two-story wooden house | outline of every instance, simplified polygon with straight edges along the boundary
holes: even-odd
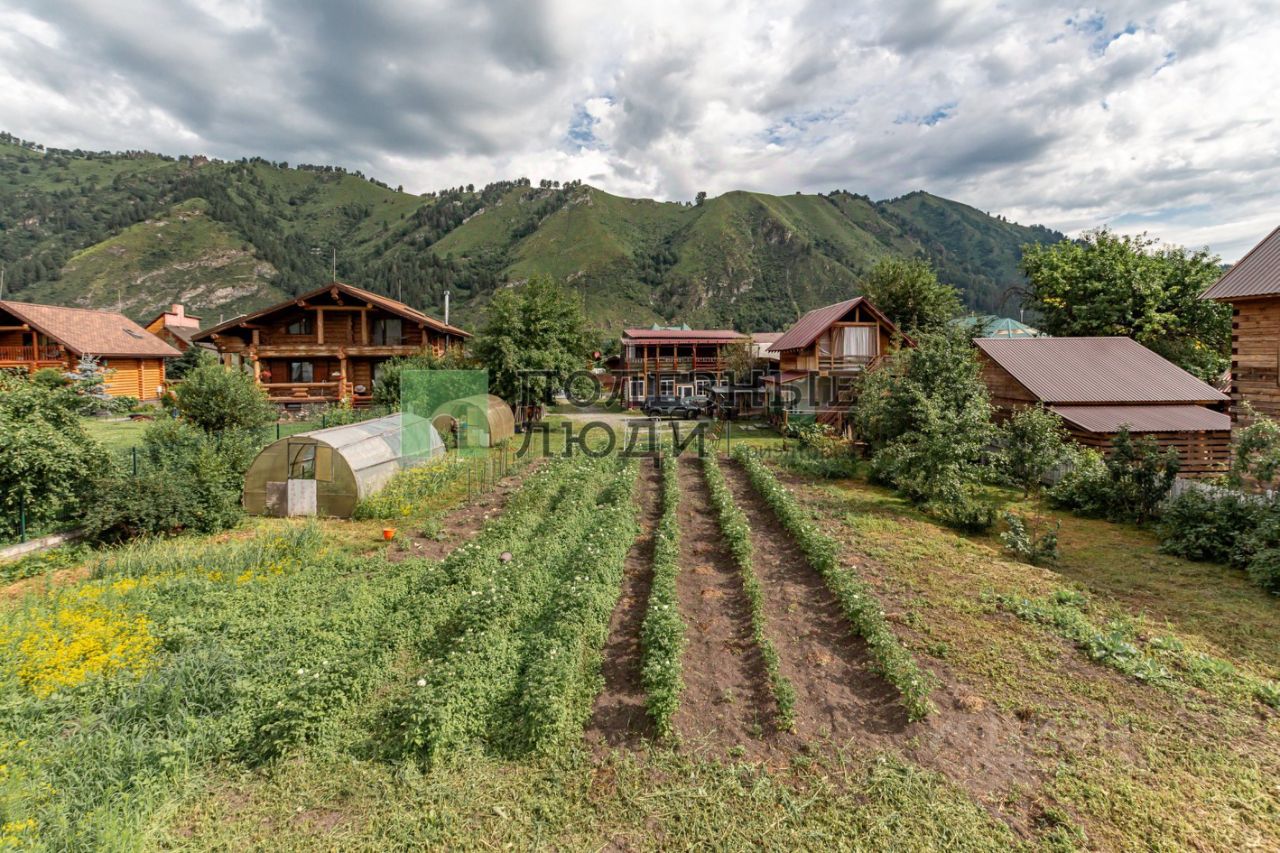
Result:
[[[750,336],[731,330],[697,330],[685,328],[625,329],[621,339],[621,366],[625,379],[622,399],[628,407],[640,406],[646,398],[664,395],[684,397],[707,394],[712,387],[723,382],[727,369],[727,348],[750,345]]]
[[[765,380],[771,387],[772,408],[785,418],[793,414],[813,415],[817,422],[829,424],[838,432],[847,432],[847,414],[856,400],[857,380],[862,373],[875,367],[894,346],[913,344],[883,313],[862,296],[808,311],[769,347],[779,357],[778,374]]]
[[[1280,418],[1280,227],[1278,227],[1226,272],[1202,297],[1232,304],[1231,372],[1230,383],[1231,415],[1244,426],[1241,404],[1248,402],[1255,411],[1272,418]]]
[[[165,388],[165,359],[180,356],[178,351],[125,316],[114,312],[0,300],[0,368],[19,368],[34,372],[45,367],[68,371],[85,355],[94,356],[106,370],[105,391],[113,397],[132,397],[147,401],[159,399]]]
[[[194,342],[211,341],[227,366],[247,366],[275,403],[289,405],[349,400],[356,406],[368,404],[382,363],[396,356],[409,356],[429,351],[439,355],[470,337],[468,332],[426,315],[398,301],[340,282],[333,283],[266,309],[225,322],[193,336]]]

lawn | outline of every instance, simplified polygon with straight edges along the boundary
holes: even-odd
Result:
[[[1280,724],[1261,687],[1280,676],[1279,604],[1227,568],[1163,556],[1146,530],[1061,515],[1062,561],[1044,569],[1007,559],[994,535],[964,536],[938,526],[890,492],[856,479],[816,480],[779,471],[797,509],[786,518],[738,462],[650,464],[581,454],[507,469],[506,479],[472,468],[401,477],[361,521],[258,520],[219,536],[140,544],[94,556],[79,570],[9,603],[0,637],[0,736],[6,751],[0,782],[0,845],[114,849],[690,848],[859,849],[1275,849],[1280,843]],[[652,659],[637,638],[655,560],[673,566],[652,604],[689,644],[657,679],[628,670]],[[642,684],[673,685],[672,741],[647,732]],[[919,665],[930,712],[914,723],[903,705]],[[379,535],[388,523],[401,529],[389,545]],[[609,704],[630,689],[639,704]]]
[[[125,419],[110,419],[85,417],[80,420],[87,434],[98,442],[107,450],[113,453],[126,450],[141,444],[142,436],[148,425],[148,421]]]

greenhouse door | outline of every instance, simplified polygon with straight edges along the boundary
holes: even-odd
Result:
[[[316,492],[316,480],[309,480],[291,479],[287,481],[288,489],[288,516],[315,516],[317,511]]]
[[[287,516],[315,516],[317,511],[316,466],[317,447],[314,443],[290,442],[288,446],[289,476],[287,483]]]

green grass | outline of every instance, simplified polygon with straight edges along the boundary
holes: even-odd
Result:
[[[147,421],[126,419],[118,420],[110,420],[98,418],[82,418],[81,423],[87,434],[102,445],[107,450],[113,453],[127,450],[142,443],[142,436],[149,424]]]

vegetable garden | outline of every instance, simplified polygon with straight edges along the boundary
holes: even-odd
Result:
[[[501,467],[515,486],[473,527],[459,521],[470,497],[460,465],[404,472],[362,515],[464,531],[441,560],[352,541],[362,522],[264,520],[217,536],[134,544],[90,555],[80,573],[11,604],[0,636],[0,846],[96,849],[240,843],[286,847],[324,842],[354,848],[507,840],[521,846],[597,844],[617,835],[623,847],[704,843],[839,846],[859,838],[926,847],[1078,846],[1099,820],[1069,781],[1095,778],[1084,764],[1040,776],[1030,705],[988,685],[999,708],[973,698],[992,663],[969,664],[958,636],[941,636],[954,620],[989,619],[992,632],[1013,631],[1038,659],[1079,654],[1100,684],[1126,678],[1147,702],[1205,701],[1260,715],[1263,737],[1273,737],[1279,693],[1269,671],[1208,647],[1168,624],[1156,635],[1068,585],[1043,583],[1039,567],[999,562],[999,582],[953,612],[940,595],[935,613],[920,598],[931,583],[897,568],[877,537],[879,515],[854,508],[846,517],[829,510],[843,478],[809,480],[780,472],[742,446],[729,457],[563,457]],[[582,747],[593,707],[613,689],[601,675],[604,651],[617,630],[631,631],[637,652],[624,666],[648,718],[632,722],[646,747],[592,753]],[[668,804],[653,818],[632,804],[648,797]],[[1246,822],[1266,812],[1266,794],[1242,811]],[[974,728],[996,733],[976,752]],[[644,529],[637,494],[652,497]],[[987,791],[981,767],[1002,768]],[[1254,766],[1261,775],[1275,764],[1269,751]],[[634,551],[647,535],[653,544],[640,561]],[[948,531],[953,550],[974,547]]]

